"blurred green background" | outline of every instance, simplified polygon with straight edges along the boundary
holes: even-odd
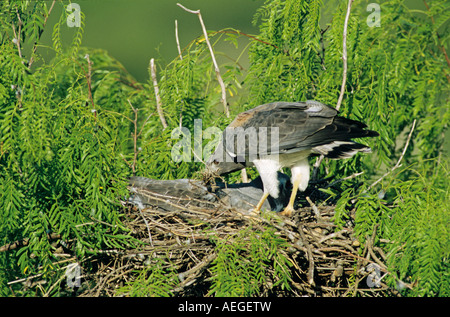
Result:
[[[200,9],[207,30],[219,30],[227,27],[231,27],[246,33],[255,34],[258,29],[252,25],[253,16],[258,8],[263,4],[264,0],[116,0],[77,0],[71,2],[79,4],[81,10],[85,16],[85,29],[82,45],[87,47],[105,49],[115,58],[120,61],[131,74],[139,81],[144,81],[148,79],[148,66],[150,58],[154,58],[164,65],[178,56],[175,37],[175,20],[179,21],[178,26],[181,50],[191,41],[203,33],[197,16],[184,11],[175,4],[180,3],[189,9],[196,10]],[[44,42],[51,46],[51,27],[56,23],[61,11],[60,6],[55,6],[55,10],[48,22],[48,27],[43,37]],[[75,31],[67,26],[63,29],[67,32],[64,37],[71,39],[70,33]],[[51,55],[51,50],[46,53]]]

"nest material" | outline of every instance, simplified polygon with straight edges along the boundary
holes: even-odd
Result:
[[[283,290],[273,286],[275,282],[269,280],[262,286],[260,295],[279,296],[398,296],[397,292],[382,282],[376,288],[367,286],[367,279],[372,272],[366,269],[376,262],[382,276],[387,271],[383,262],[385,258],[382,250],[373,246],[373,237],[362,246],[354,237],[351,226],[338,231],[332,220],[335,209],[331,206],[299,208],[291,220],[270,212],[270,218],[263,215],[252,215],[247,212],[229,208],[219,202],[207,208],[190,205],[186,207],[167,200],[173,207],[172,211],[162,210],[155,207],[141,210],[134,206],[128,206],[124,221],[131,231],[132,235],[144,243],[138,249],[120,250],[103,254],[96,272],[85,277],[93,287],[81,292],[80,296],[116,296],[117,289],[133,281],[136,277],[136,271],[141,271],[151,260],[159,257],[169,259],[170,265],[178,272],[179,282],[171,291],[176,296],[206,296],[210,287],[211,267],[218,254],[213,238],[224,238],[232,240],[242,230],[249,227],[255,228],[274,227],[279,237],[285,239],[290,246],[279,252],[285,252],[291,263],[291,290]]]

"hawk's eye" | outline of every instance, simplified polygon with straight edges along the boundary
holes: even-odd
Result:
[[[219,163],[220,162],[216,159],[214,159],[213,162],[214,165],[218,165]]]

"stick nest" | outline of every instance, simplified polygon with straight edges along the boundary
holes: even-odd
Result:
[[[85,296],[118,296],[117,290],[135,281],[139,272],[150,265],[157,259],[165,259],[178,274],[177,284],[169,291],[175,296],[212,296],[211,291],[212,266],[218,255],[217,239],[225,239],[232,244],[241,231],[250,227],[254,230],[274,229],[279,238],[284,239],[288,246],[280,250],[288,259],[291,264],[289,278],[290,289],[282,288],[275,281],[268,277],[260,286],[259,296],[398,296],[397,292],[382,282],[375,287],[368,281],[373,270],[368,269],[376,263],[381,275],[386,274],[385,256],[381,249],[373,246],[373,237],[368,239],[364,246],[354,237],[351,224],[338,232],[333,222],[334,206],[310,207],[299,208],[291,220],[268,211],[260,215],[252,215],[247,212],[231,209],[221,203],[215,203],[207,207],[183,206],[171,201],[172,211],[167,211],[152,207],[141,210],[133,206],[126,206],[124,222],[130,230],[133,237],[142,241],[142,245],[134,249],[105,252],[97,259],[98,263],[97,269],[92,273],[86,274],[85,278],[90,286],[80,289],[78,295]],[[248,257],[248,253],[241,256]]]

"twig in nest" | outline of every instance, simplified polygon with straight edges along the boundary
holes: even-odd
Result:
[[[311,247],[307,240],[305,235],[303,232],[303,226],[300,224],[298,228],[298,231],[301,237],[302,241],[306,248],[307,252],[306,251],[309,265],[307,275],[308,283],[313,286],[315,286],[314,277],[314,261]]]
[[[208,265],[217,257],[217,253],[213,253],[206,257],[200,262],[190,269],[184,272],[178,274],[178,276],[181,281],[181,283],[173,290],[178,292],[182,290],[184,287],[188,286],[193,283]]]
[[[321,218],[320,213],[317,207],[311,200],[307,195],[306,198],[306,199],[308,203],[309,203],[312,208],[317,220],[317,221],[321,221]]]
[[[0,252],[3,252],[16,249],[21,247],[26,246],[29,244],[29,238],[26,238],[22,240],[18,240],[8,244],[6,244],[0,247]],[[62,238],[61,237],[61,235],[56,233],[50,233],[52,234],[47,234],[47,238],[50,240],[54,240]]]
[[[218,81],[221,88],[222,94],[221,102],[222,102],[227,119],[228,117],[229,119],[230,115],[227,103],[226,96],[226,89],[224,83],[220,74],[220,71],[216,60],[214,54],[213,49],[209,40],[207,31],[205,26],[201,15],[200,10],[196,10],[196,11],[188,9],[179,3],[177,3],[178,6],[187,12],[197,15],[199,19],[207,45],[209,49],[215,70],[217,78]]]

